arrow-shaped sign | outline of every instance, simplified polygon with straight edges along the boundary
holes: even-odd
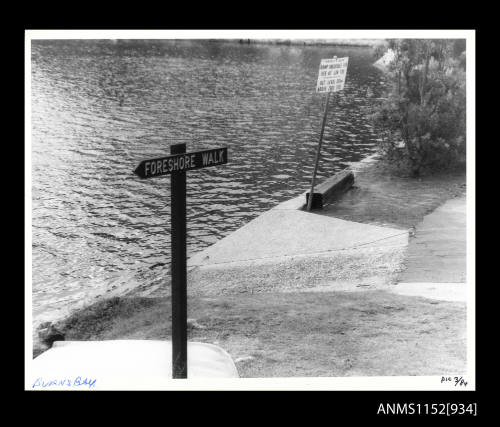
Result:
[[[142,161],[133,172],[141,178],[148,178],[190,170],[219,165],[227,163],[227,147],[219,148],[196,152],[179,154]]]
[[[163,157],[142,161],[133,172],[141,178],[149,178],[164,175],[171,174],[170,184],[171,204],[171,278],[172,326],[172,378],[188,378],[187,365],[187,264],[186,241],[187,228],[186,221],[186,175],[185,171],[224,164],[228,163],[227,154],[227,148],[217,148],[198,152],[186,153],[186,143],[170,145],[170,155]]]

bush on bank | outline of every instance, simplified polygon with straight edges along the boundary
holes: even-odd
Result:
[[[388,48],[392,50],[393,59],[388,65],[389,78],[392,84],[387,97],[378,107],[373,116],[374,122],[382,135],[380,147],[387,158],[398,166],[407,169],[413,177],[439,170],[465,166],[466,144],[465,40],[439,40],[400,39],[389,41]]]

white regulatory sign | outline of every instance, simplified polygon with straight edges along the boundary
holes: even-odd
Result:
[[[322,59],[319,69],[319,73],[317,83],[316,92],[336,92],[344,89],[348,62],[348,57],[340,58],[335,57],[330,59]]]

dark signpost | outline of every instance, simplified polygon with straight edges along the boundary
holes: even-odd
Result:
[[[171,145],[171,156],[142,161],[133,172],[141,178],[149,178],[171,174],[171,289],[172,311],[172,378],[187,378],[187,264],[186,239],[186,171],[225,164],[227,163],[227,147],[190,153],[186,153],[186,143]]]
[[[318,167],[321,149],[329,102],[331,93],[340,91],[344,89],[345,82],[347,71],[348,57],[341,58],[333,57],[335,58],[327,59],[322,59],[320,64],[316,90],[319,93],[326,93],[328,94],[326,99],[319,141],[317,149],[310,191],[306,196],[307,200],[307,210],[311,211],[313,205],[315,181]]]

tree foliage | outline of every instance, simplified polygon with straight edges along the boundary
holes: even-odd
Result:
[[[409,169],[412,175],[417,176],[429,171],[465,165],[466,141],[465,45],[465,41],[461,40],[417,39],[390,40],[389,47],[395,55],[388,68],[390,79],[392,84],[387,98],[378,107],[374,116],[375,122],[382,134],[381,148],[388,158]]]

